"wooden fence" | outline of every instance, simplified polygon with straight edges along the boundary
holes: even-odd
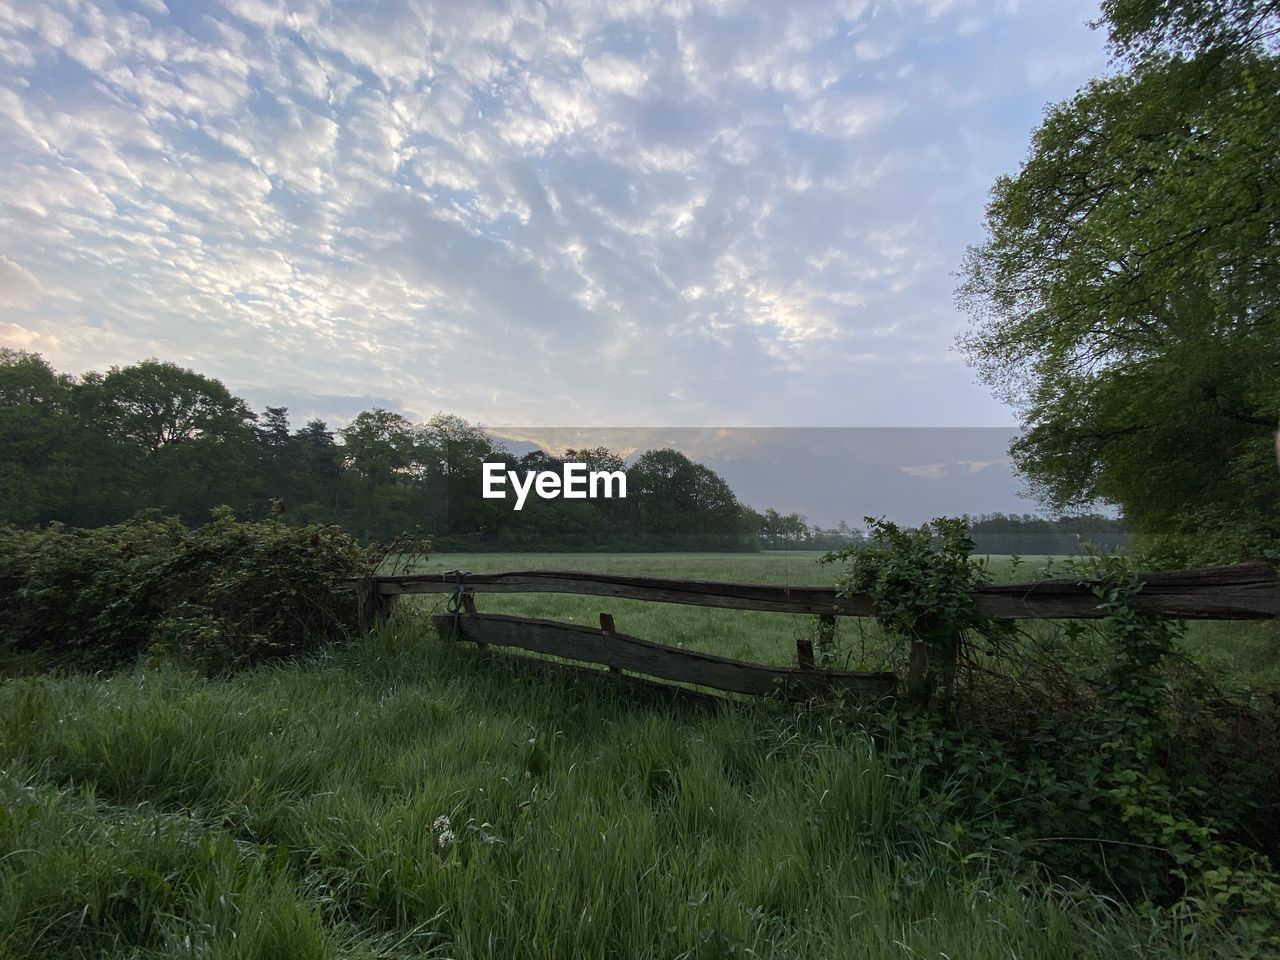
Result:
[[[387,618],[403,594],[450,594],[450,613],[433,617],[440,634],[476,643],[484,651],[493,645],[608,667],[608,672],[571,667],[541,658],[517,657],[521,662],[544,669],[565,668],[596,682],[636,681],[647,688],[666,692],[685,689],[654,684],[649,678],[744,694],[763,694],[775,691],[804,698],[842,693],[876,697],[891,696],[899,686],[895,674],[821,670],[816,668],[811,640],[797,640],[797,666],[786,668],[750,663],[655,643],[615,632],[612,616],[602,613],[600,629],[567,623],[478,613],[475,602],[476,593],[559,593],[694,605],[703,607],[818,615],[829,629],[837,616],[873,616],[873,605],[868,597],[839,595],[833,588],[761,585],[554,571],[528,571],[488,574],[452,573],[373,577],[357,583],[369,623]],[[1263,563],[1146,574],[1136,604],[1146,612],[1175,619],[1244,620],[1280,618],[1280,585],[1274,571]],[[1090,589],[1072,580],[1047,580],[1031,583],[981,586],[973,592],[978,611],[999,619],[1089,619],[1103,616]],[[935,691],[939,672],[922,643],[912,648],[906,686],[912,697],[927,700]]]

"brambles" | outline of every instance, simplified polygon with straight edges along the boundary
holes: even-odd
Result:
[[[1207,722],[1196,704],[1175,706],[1169,695],[1169,665],[1184,625],[1145,613],[1134,603],[1142,587],[1134,561],[1119,555],[1070,560],[1058,570],[1090,588],[1105,616],[1090,629],[1073,622],[1032,635],[978,615],[969,592],[986,578],[985,566],[971,558],[972,545],[962,520],[939,519],[914,531],[874,521],[871,545],[827,555],[823,561],[847,564],[839,586],[845,594],[868,594],[876,605],[876,619],[889,641],[925,650],[952,689],[957,662],[976,670],[976,658],[956,659],[954,652],[966,635],[985,639],[981,682],[956,716],[967,723],[944,726],[935,714],[901,715],[879,719],[881,734],[897,750],[917,750],[925,780],[972,796],[977,811],[1003,811],[997,816],[977,815],[969,829],[1011,836],[1024,854],[1049,867],[1055,876],[1080,880],[1128,901],[1162,904],[1190,922],[1280,949],[1280,882],[1257,846],[1244,845],[1256,807],[1274,798],[1274,780],[1232,760],[1266,748],[1262,744],[1222,738],[1230,729]],[[1275,732],[1264,711],[1236,704],[1256,737]],[[1198,754],[1189,745],[1207,739]]]
[[[131,662],[147,651],[167,651],[216,671],[317,649],[321,644],[345,637],[357,624],[356,598],[345,581],[362,573],[366,554],[347,534],[331,526],[290,527],[280,522],[240,523],[224,508],[208,524],[190,530],[176,520],[140,520],[87,531],[54,525],[37,532],[0,527],[0,645],[21,653],[42,655],[57,663],[96,668]]]

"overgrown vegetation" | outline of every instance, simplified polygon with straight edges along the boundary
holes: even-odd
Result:
[[[0,955],[20,957],[156,956],[557,957],[581,956],[800,957],[886,954],[1052,957],[1265,955],[1275,944],[1274,878],[1257,852],[1275,843],[1258,808],[1276,773],[1263,758],[1280,744],[1271,715],[1239,699],[1207,698],[1200,675],[1170,663],[1178,632],[1132,614],[1130,570],[1114,560],[1087,571],[1113,616],[1079,635],[998,635],[964,606],[965,588],[993,571],[973,564],[962,524],[945,520],[919,532],[881,526],[870,550],[844,558],[882,602],[880,656],[901,658],[925,621],[970,635],[951,711],[801,710],[778,701],[736,706],[719,713],[644,706],[630,699],[473,660],[465,650],[438,643],[419,623],[432,600],[406,604],[394,625],[358,644],[321,645],[311,656],[210,680],[161,656],[105,676],[30,677],[0,684],[0,795]],[[267,542],[299,533],[279,524],[240,525],[223,516],[200,535],[260,562]],[[483,606],[565,619],[593,617],[600,599],[549,596],[484,598]],[[753,615],[780,645],[778,615],[696,610],[724,617],[723,631],[689,627],[704,648],[726,652]],[[681,607],[609,601],[629,631],[653,636],[667,620],[633,627],[645,610],[690,617]],[[171,546],[175,531],[154,521],[114,532],[111,551],[145,534]],[[786,565],[786,557],[720,558],[738,579],[765,563]],[[86,582],[82,563],[59,562],[69,584]],[[810,555],[791,582],[811,582],[817,570]],[[618,557],[626,567],[684,561]],[[470,561],[446,556],[429,564],[472,567]]]
[[[998,646],[1012,634],[1009,625],[977,613],[970,591],[989,580],[984,561],[972,561],[974,544],[964,519],[939,518],[917,529],[905,530],[884,519],[867,517],[872,539],[867,547],[852,547],[823,556],[823,563],[844,563],[844,572],[837,582],[837,590],[846,596],[863,595],[870,597],[876,609],[876,619],[886,637],[910,647],[910,695],[919,703],[929,703],[939,686],[937,704],[945,710],[953,699],[957,666],[964,646],[976,640]]]
[[[1115,910],[1104,896],[1068,881],[1048,882],[1011,838],[996,762],[951,734],[907,722],[895,730],[873,714],[804,713],[766,702],[721,713],[641,706],[628,699],[480,661],[403,623],[371,638],[295,664],[263,667],[215,684],[186,671],[136,669],[107,677],[32,678],[0,687],[0,795],[0,954],[17,958],[126,956],[472,958],[800,958],[898,955],[1045,958],[1261,955],[1256,942],[1225,939],[1196,917]]]
[[[974,546],[962,521],[939,519],[914,531],[875,521],[871,547],[826,555],[824,561],[845,563],[841,589],[874,598],[879,626],[891,643],[910,644],[918,688],[913,699],[933,709],[917,717],[894,716],[886,722],[887,741],[918,740],[933,744],[940,775],[962,774],[993,809],[1007,811],[996,820],[1016,838],[1022,850],[1060,877],[1069,876],[1131,903],[1156,903],[1280,952],[1280,880],[1266,857],[1280,851],[1274,829],[1257,829],[1280,799],[1268,759],[1280,745],[1277,710],[1240,698],[1233,708],[1251,721],[1231,731],[1211,721],[1197,702],[1176,702],[1170,695],[1170,662],[1182,625],[1140,612],[1134,602],[1142,586],[1132,559],[1112,555],[1069,561],[1058,570],[1090,586],[1105,616],[1093,628],[1093,644],[1080,643],[1085,628],[1075,623],[1059,628],[1072,644],[1062,651],[1043,637],[1016,636],[1012,626],[978,614],[970,590],[986,578],[985,564],[970,557]],[[1035,647],[1031,669],[998,670],[1030,645]],[[952,691],[967,690],[969,701],[952,711]],[[1051,667],[1054,686],[1037,683]],[[958,683],[959,671],[970,671],[969,683]],[[932,668],[927,675],[916,657],[924,657]],[[1030,712],[1029,723],[1010,705]],[[930,698],[939,679],[942,696]]]
[[[166,652],[214,671],[235,668],[313,650],[354,633],[359,612],[348,579],[366,570],[367,554],[352,538],[333,526],[292,527],[278,522],[240,523],[225,509],[204,525],[190,529],[174,519],[140,519],[121,525],[88,530],[56,526],[34,531],[0,526],[0,645],[6,652],[79,667],[112,667],[136,659],[149,651]]]

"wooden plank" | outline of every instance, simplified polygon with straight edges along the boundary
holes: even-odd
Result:
[[[1271,619],[1280,617],[1280,583],[1274,570],[1263,562],[1146,574],[1141,576],[1143,586],[1135,605],[1146,612],[1178,619],[1231,620],[1240,619]],[[1060,579],[1027,584],[989,585],[976,590],[976,604],[979,611],[1005,619],[1089,619],[1103,616],[1091,591],[1072,580]]]
[[[364,577],[355,582],[359,622],[364,630],[371,631],[385,623],[394,616],[398,603],[399,597],[381,590],[377,578]]]
[[[821,672],[760,665],[669,646],[588,627],[552,621],[496,615],[465,616],[458,618],[445,614],[432,617],[439,633],[449,635],[456,625],[464,640],[523,649],[563,658],[601,664],[670,681],[689,683],[730,692],[759,695],[779,690],[796,690],[805,695],[827,695],[844,691],[855,695],[883,697],[891,694],[897,681],[892,673]]]
[[[729,701],[713,694],[610,671],[603,671],[580,665],[565,663],[510,652],[477,648],[467,651],[483,661],[509,665],[536,672],[569,677],[604,690],[624,690],[630,695],[636,695],[655,702],[688,705],[705,708],[717,709]]]
[[[495,593],[560,593],[633,599],[721,608],[807,614],[875,615],[868,597],[839,597],[831,587],[798,587],[623,576],[593,573],[552,571],[519,571],[493,574],[467,574],[467,589]],[[1280,585],[1273,570],[1263,563],[1146,574],[1137,606],[1151,613],[1183,619],[1268,619],[1280,617]],[[1091,619],[1103,616],[1091,591],[1070,580],[1050,580],[1041,582],[979,587],[974,594],[979,611],[999,619]],[[456,578],[436,573],[376,578],[378,592],[384,595],[451,593],[456,587]]]
[[[465,579],[468,589],[490,593],[558,593],[612,597],[722,608],[794,613],[842,613],[846,615],[869,616],[873,613],[870,601],[864,598],[839,598],[830,587],[785,587],[720,582],[620,576],[577,572],[528,571],[493,574],[471,574]],[[457,581],[441,575],[420,575],[377,577],[380,592],[389,595],[453,593]]]
[[[614,619],[611,614],[602,611],[599,616],[600,630],[609,635],[616,633],[616,627]],[[608,671],[612,673],[621,674],[621,669],[616,666],[608,666]]]

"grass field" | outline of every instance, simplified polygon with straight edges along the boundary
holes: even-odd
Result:
[[[858,723],[768,703],[712,713],[679,706],[658,707],[485,663],[409,621],[309,660],[213,681],[163,665],[107,676],[13,678],[0,685],[0,958],[108,957],[307,958],[311,957],[600,958],[1019,958],[1239,956],[1234,948],[1064,887],[1048,888],[1011,845],[986,833],[988,784],[957,779],[925,785],[913,750],[879,746]],[[432,557],[428,569],[573,568],[801,584],[832,577],[811,555],[488,555]],[[621,631],[786,663],[801,618],[606,601]],[[483,596],[480,609],[592,621],[602,608],[598,598]]]

